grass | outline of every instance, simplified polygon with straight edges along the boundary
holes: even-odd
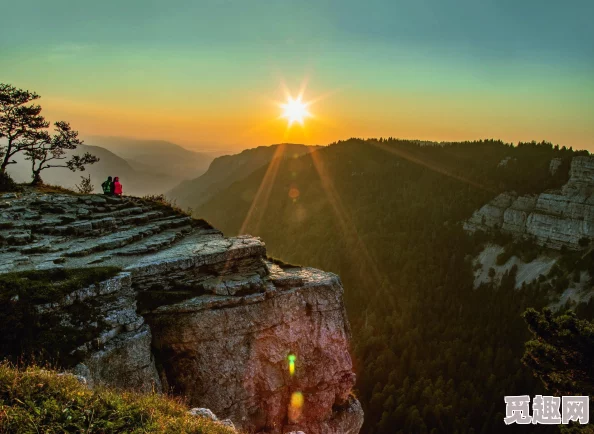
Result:
[[[41,184],[33,187],[36,190],[41,193],[54,193],[61,194],[78,195],[82,194],[70,189],[57,185]],[[28,185],[30,184],[25,184]]]
[[[149,393],[119,392],[103,388],[91,390],[70,375],[58,375],[56,371],[42,369],[38,367],[18,368],[3,361],[0,365],[0,432],[20,434],[45,433],[174,433],[201,434],[229,434],[235,431],[218,423],[188,414],[188,409],[181,400],[166,396]]]
[[[192,216],[192,210],[190,209],[184,210],[177,206],[175,202],[168,199],[162,194],[157,195],[146,195],[141,198],[141,200],[154,206],[158,208],[164,208],[176,214],[186,216]]]
[[[215,229],[212,225],[203,219],[194,218],[192,209],[188,208],[185,210],[176,205],[175,201],[168,200],[163,193],[159,195],[146,195],[139,199],[146,205],[150,205],[155,209],[163,211],[167,214],[190,217],[192,218],[192,225],[195,227],[199,227],[203,229]]]

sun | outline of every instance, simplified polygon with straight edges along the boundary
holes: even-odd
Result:
[[[303,102],[301,96],[296,98],[288,97],[287,103],[280,105],[283,110],[281,117],[287,118],[290,127],[294,122],[298,122],[299,124],[303,125],[304,119],[311,116],[307,108],[309,104]]]

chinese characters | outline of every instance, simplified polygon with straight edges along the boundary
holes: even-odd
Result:
[[[517,423],[518,424],[567,424],[571,421],[579,422],[581,424],[589,424],[589,396],[563,396],[562,398],[551,396],[536,395],[532,401],[532,416],[530,413],[530,396],[526,395],[520,396],[507,396],[503,398],[506,404],[506,414],[504,421],[506,425]]]

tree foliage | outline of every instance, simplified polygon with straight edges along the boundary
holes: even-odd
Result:
[[[30,147],[25,150],[26,159],[30,161],[32,169],[33,184],[42,184],[41,173],[44,169],[61,167],[70,169],[72,171],[84,171],[86,165],[93,164],[100,160],[88,152],[82,155],[68,155],[68,151],[74,150],[83,143],[78,137],[78,132],[73,130],[67,122],[59,121],[54,124],[54,129],[55,133],[52,135],[45,131],[37,136],[33,141]]]
[[[579,319],[575,312],[567,311],[555,317],[550,309],[545,309],[541,312],[529,308],[524,315],[525,320],[533,334],[533,339],[527,342],[523,360],[543,382],[548,390],[558,396],[565,395],[588,395],[594,397],[594,324],[586,320]]]
[[[0,83],[0,139],[6,139],[6,144],[0,147],[0,172],[5,173],[7,165],[17,163],[12,159],[16,154],[22,152],[30,147],[32,142],[40,132],[47,128],[49,124],[41,114],[41,106],[31,103],[40,98],[38,94],[25,90],[19,89],[11,85]]]
[[[41,171],[53,167],[64,167],[74,171],[84,171],[86,165],[96,163],[99,159],[87,152],[82,155],[69,155],[69,151],[73,151],[83,143],[78,137],[78,132],[73,130],[67,122],[59,121],[54,123],[54,134],[50,134],[47,130],[50,124],[41,114],[41,106],[31,103],[41,97],[37,94],[26,90],[19,89],[11,85],[0,83],[0,138],[7,142],[0,146],[0,173],[5,174],[7,165],[17,163],[13,158],[20,153],[24,153],[26,157],[31,163],[32,177],[32,184],[41,184]]]

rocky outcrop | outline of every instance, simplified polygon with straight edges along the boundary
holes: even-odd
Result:
[[[53,193],[45,194],[32,190],[22,194],[0,197],[0,272],[105,266],[119,267],[122,271],[113,278],[36,307],[39,315],[53,315],[65,324],[77,325],[92,333],[86,341],[72,351],[81,359],[74,371],[93,383],[135,389],[172,391],[184,395],[192,406],[210,408],[222,419],[229,419],[242,431],[276,433],[295,431],[330,434],[358,433],[363,421],[362,407],[351,394],[355,379],[349,349],[349,327],[342,300],[342,286],[337,276],[317,270],[276,264],[266,258],[265,245],[257,238],[246,236],[227,238],[203,221],[193,220],[161,204],[139,199]],[[71,306],[76,306],[76,318],[72,317]]]
[[[348,323],[342,300],[342,288],[337,276],[311,269],[291,268],[283,270],[275,264],[267,263],[270,273],[265,280],[263,290],[242,297],[228,296],[204,296],[157,308],[145,316],[153,331],[154,345],[163,368],[163,382],[186,397],[230,418],[248,432],[282,432],[282,425],[290,425],[293,430],[301,429],[308,433],[358,433],[363,414],[350,395],[355,379],[349,354],[345,351],[349,341]],[[302,404],[291,404],[294,394],[304,397]]]
[[[563,159],[561,158],[553,158],[550,163],[549,168],[549,172],[551,175],[555,175],[562,165],[563,163]]]
[[[515,286],[518,290],[525,283],[529,283],[537,279],[541,276],[546,276],[556,263],[558,258],[546,256],[540,256],[527,263],[523,261],[517,256],[512,256],[503,264],[498,264],[497,257],[504,252],[504,247],[492,244],[488,244],[478,255],[473,262],[474,277],[474,287],[477,288],[482,284],[486,284],[492,281],[501,282],[501,277],[510,272],[515,266]],[[491,275],[492,271],[495,274]]]
[[[220,420],[210,409],[202,408],[192,408],[189,412],[191,415],[208,419],[212,421],[221,423],[223,425],[234,429],[235,427],[232,421],[229,419]]]
[[[594,157],[581,156],[572,158],[569,181],[560,190],[544,192],[538,195],[529,195],[519,196],[512,192],[501,194],[474,213],[472,217],[464,223],[464,228],[469,231],[499,229],[514,235],[533,237],[539,245],[559,249],[564,246],[571,249],[578,249],[594,238]],[[556,170],[552,162],[550,170]]]
[[[62,340],[71,343],[68,354],[63,354],[62,359],[68,362],[80,362],[74,368],[75,373],[85,377],[91,385],[106,385],[146,392],[162,390],[151,349],[151,332],[144,320],[136,311],[136,295],[131,285],[131,274],[123,272],[112,278],[95,285],[67,294],[53,302],[33,306],[41,324],[48,324],[44,334],[52,337],[52,341]]]

